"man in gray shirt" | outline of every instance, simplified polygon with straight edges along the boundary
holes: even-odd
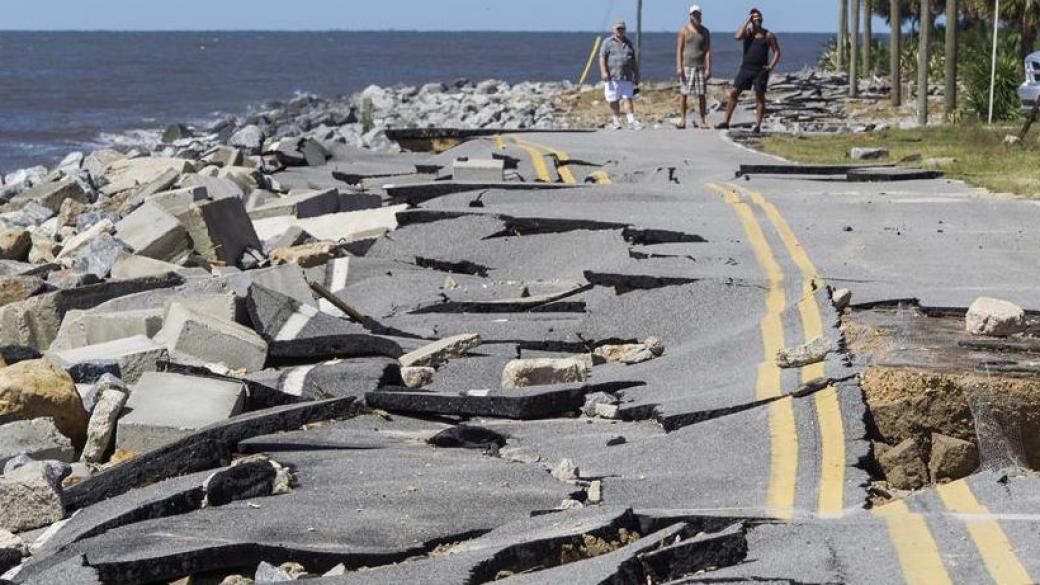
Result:
[[[680,98],[681,122],[676,126],[680,129],[687,128],[688,96],[692,94],[697,95],[702,128],[708,128],[707,119],[706,96],[707,83],[711,76],[711,33],[702,23],[702,15],[700,6],[694,5],[689,8],[689,22],[678,32],[676,59],[676,73],[680,83]]]
[[[600,54],[601,77],[605,84],[604,93],[612,114],[612,124],[614,129],[622,129],[621,116],[621,101],[625,102],[628,124],[633,129],[639,129],[640,125],[635,116],[634,100],[636,87],[639,83],[640,75],[634,47],[626,36],[626,25],[622,20],[614,24],[613,35],[604,41]]]

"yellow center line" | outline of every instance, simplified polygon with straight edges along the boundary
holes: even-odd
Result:
[[[814,396],[821,441],[820,446],[821,457],[817,512],[826,517],[838,517],[844,514],[844,486],[846,471],[846,457],[844,425],[837,391],[833,386],[817,392]],[[729,185],[747,192],[755,204],[766,213],[792,259],[802,274],[802,297],[798,304],[805,340],[809,341],[824,334],[821,313],[815,297],[815,289],[824,285],[813,263],[786,220],[775,205],[770,202],[760,193]],[[825,364],[819,363],[804,367],[801,372],[802,383],[826,377]]]
[[[764,359],[758,366],[755,390],[757,400],[775,399],[781,396],[781,372],[775,361],[775,354],[784,347],[784,335],[781,315],[786,305],[786,297],[783,272],[750,206],[741,200],[737,194],[714,184],[708,184],[709,188],[721,194],[725,202],[735,210],[768,284],[768,292],[766,298],[766,313],[761,322]],[[771,452],[771,464],[767,500],[767,508],[780,519],[793,518],[798,464],[798,438],[792,399],[788,397],[769,403],[769,425]]]
[[[505,141],[502,135],[500,134],[494,136],[495,144],[495,148],[498,150],[504,150],[506,147]]]
[[[568,154],[564,151],[548,146],[527,140],[514,136],[513,139],[517,144],[527,147],[537,149],[543,152],[555,155],[559,162],[557,170],[564,183],[569,184],[576,184],[576,181],[568,166],[570,160]]]
[[[512,137],[513,141],[527,152],[532,161],[537,179],[542,182],[548,183],[552,182],[549,172],[544,160],[543,153],[533,146],[523,144],[518,138]]]
[[[612,180],[607,172],[602,170],[598,170],[590,174],[597,184],[601,184],[606,185],[612,184]]]
[[[936,543],[922,515],[911,512],[903,501],[897,501],[877,508],[872,513],[886,522],[890,540],[895,547],[903,574],[907,585],[953,585],[944,565]]]
[[[991,517],[988,509],[978,502],[966,481],[961,480],[939,487],[937,491],[940,498],[947,509],[954,513],[978,516],[965,519],[966,527],[980,554],[994,582],[1001,585],[1027,585],[1035,582],[1017,558],[1007,536],[998,522]]]

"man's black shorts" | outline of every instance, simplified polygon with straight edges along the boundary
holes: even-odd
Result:
[[[770,74],[770,71],[766,69],[761,69],[741,68],[734,82],[734,87],[741,91],[746,91],[753,88],[756,93],[766,93]]]

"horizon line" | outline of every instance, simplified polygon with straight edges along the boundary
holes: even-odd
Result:
[[[8,29],[0,28],[0,34],[5,33],[288,33],[292,34],[301,33],[485,33],[508,34],[608,34],[610,30],[593,30],[589,29],[571,30],[504,30],[482,29],[445,30],[425,29],[102,29]],[[797,31],[777,30],[776,32],[786,34],[805,34],[836,35],[836,32],[824,31]],[[673,30],[644,30],[643,33],[656,34],[675,34]]]

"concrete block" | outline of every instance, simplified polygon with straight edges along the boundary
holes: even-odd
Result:
[[[339,192],[339,212],[344,212],[359,211],[369,209],[376,209],[382,207],[382,199],[379,195],[371,193],[363,193]]]
[[[178,221],[176,217],[157,205],[150,203],[146,203],[116,224],[116,236],[130,247],[135,254],[154,259],[174,263],[182,262],[191,252],[191,244],[186,230]]]
[[[114,161],[106,169],[103,174],[108,183],[103,189],[104,192],[111,194],[149,184],[159,179],[171,171],[179,175],[194,170],[193,163],[187,159],[156,157],[142,157],[140,158],[127,158]]]
[[[493,183],[504,181],[504,161],[496,159],[459,159],[453,162],[453,181],[468,182]]]
[[[289,248],[318,241],[303,229],[297,226],[291,226],[282,234],[264,242],[264,251],[269,254],[271,250],[282,248]]]
[[[267,342],[254,331],[231,321],[219,320],[195,311],[180,303],[173,302],[166,313],[162,330],[155,336],[155,340],[168,348],[172,359],[190,365],[204,366],[214,364],[221,364],[233,370],[256,371],[263,369],[267,356]]]
[[[502,371],[502,388],[519,388],[523,387],[582,382],[586,380],[589,374],[589,364],[583,359],[575,357],[558,359],[547,358],[529,359],[519,359],[510,361]]]
[[[271,217],[286,216],[293,216],[299,218],[307,218],[340,212],[340,200],[338,191],[334,188],[322,191],[315,191],[278,198],[268,202],[250,211],[248,216],[253,220]]]
[[[185,277],[207,277],[211,274],[204,269],[196,267],[186,267],[134,254],[124,253],[119,256],[112,266],[110,273],[111,278],[124,280],[154,276],[173,273]]]
[[[396,214],[407,209],[408,205],[398,205],[389,207],[331,214],[318,217],[301,219],[287,216],[261,219],[253,222],[257,234],[264,239],[270,239],[282,233],[291,226],[297,226],[303,229],[319,240],[338,241],[348,242],[376,238],[396,229],[398,225]]]
[[[75,381],[82,383],[96,382],[104,373],[113,373],[127,383],[132,383],[139,379],[143,373],[156,370],[159,363],[170,360],[167,348],[143,335],[138,335],[112,341],[56,352],[48,352],[46,356],[68,371]]]
[[[200,174],[192,174],[182,178],[181,187],[204,187],[207,191],[209,197],[214,200],[227,199],[225,198],[243,199],[245,195],[245,190],[237,183],[229,178],[217,177],[211,177]]]
[[[297,265],[287,264],[267,268],[238,273],[223,277],[228,286],[240,297],[244,298],[249,294],[249,290],[254,284],[286,296],[303,305],[317,307],[318,305],[306,280],[303,269]]]
[[[74,457],[74,449],[70,439],[61,434],[51,418],[43,417],[30,420],[13,421],[0,425],[0,470],[6,465],[7,461],[23,453],[34,460],[54,460],[71,463]]]
[[[186,229],[193,243],[196,252],[210,262],[234,266],[248,248],[261,249],[261,244],[241,200],[237,198],[230,198],[191,204],[187,211],[177,217]]]
[[[176,217],[187,210],[192,203],[205,201],[209,199],[208,193],[205,187],[194,186],[176,189],[157,193],[147,198],[147,202],[160,208],[172,215]]]
[[[117,340],[140,335],[150,337],[154,335],[161,329],[164,312],[158,309],[146,309],[144,310],[118,311],[69,311],[63,320],[57,336],[49,348],[52,352],[68,350]]]
[[[27,189],[12,199],[13,203],[23,203],[34,202],[47,208],[57,214],[64,200],[71,199],[84,203],[89,203],[89,197],[76,178],[69,178],[58,182],[46,183]]]
[[[209,425],[221,422],[240,413],[244,402],[245,392],[242,383],[166,373],[148,373],[133,385],[131,395],[125,406],[127,413],[117,423],[116,447],[140,454],[154,450]]]
[[[169,311],[174,303],[180,304],[193,312],[218,320],[234,322],[238,314],[237,296],[232,291],[224,293],[204,293],[177,295],[169,298],[164,301],[162,312],[163,316]]]
[[[443,339],[426,345],[401,357],[400,362],[403,367],[438,367],[450,359],[462,357],[481,344],[481,338],[478,334],[462,334]]]

